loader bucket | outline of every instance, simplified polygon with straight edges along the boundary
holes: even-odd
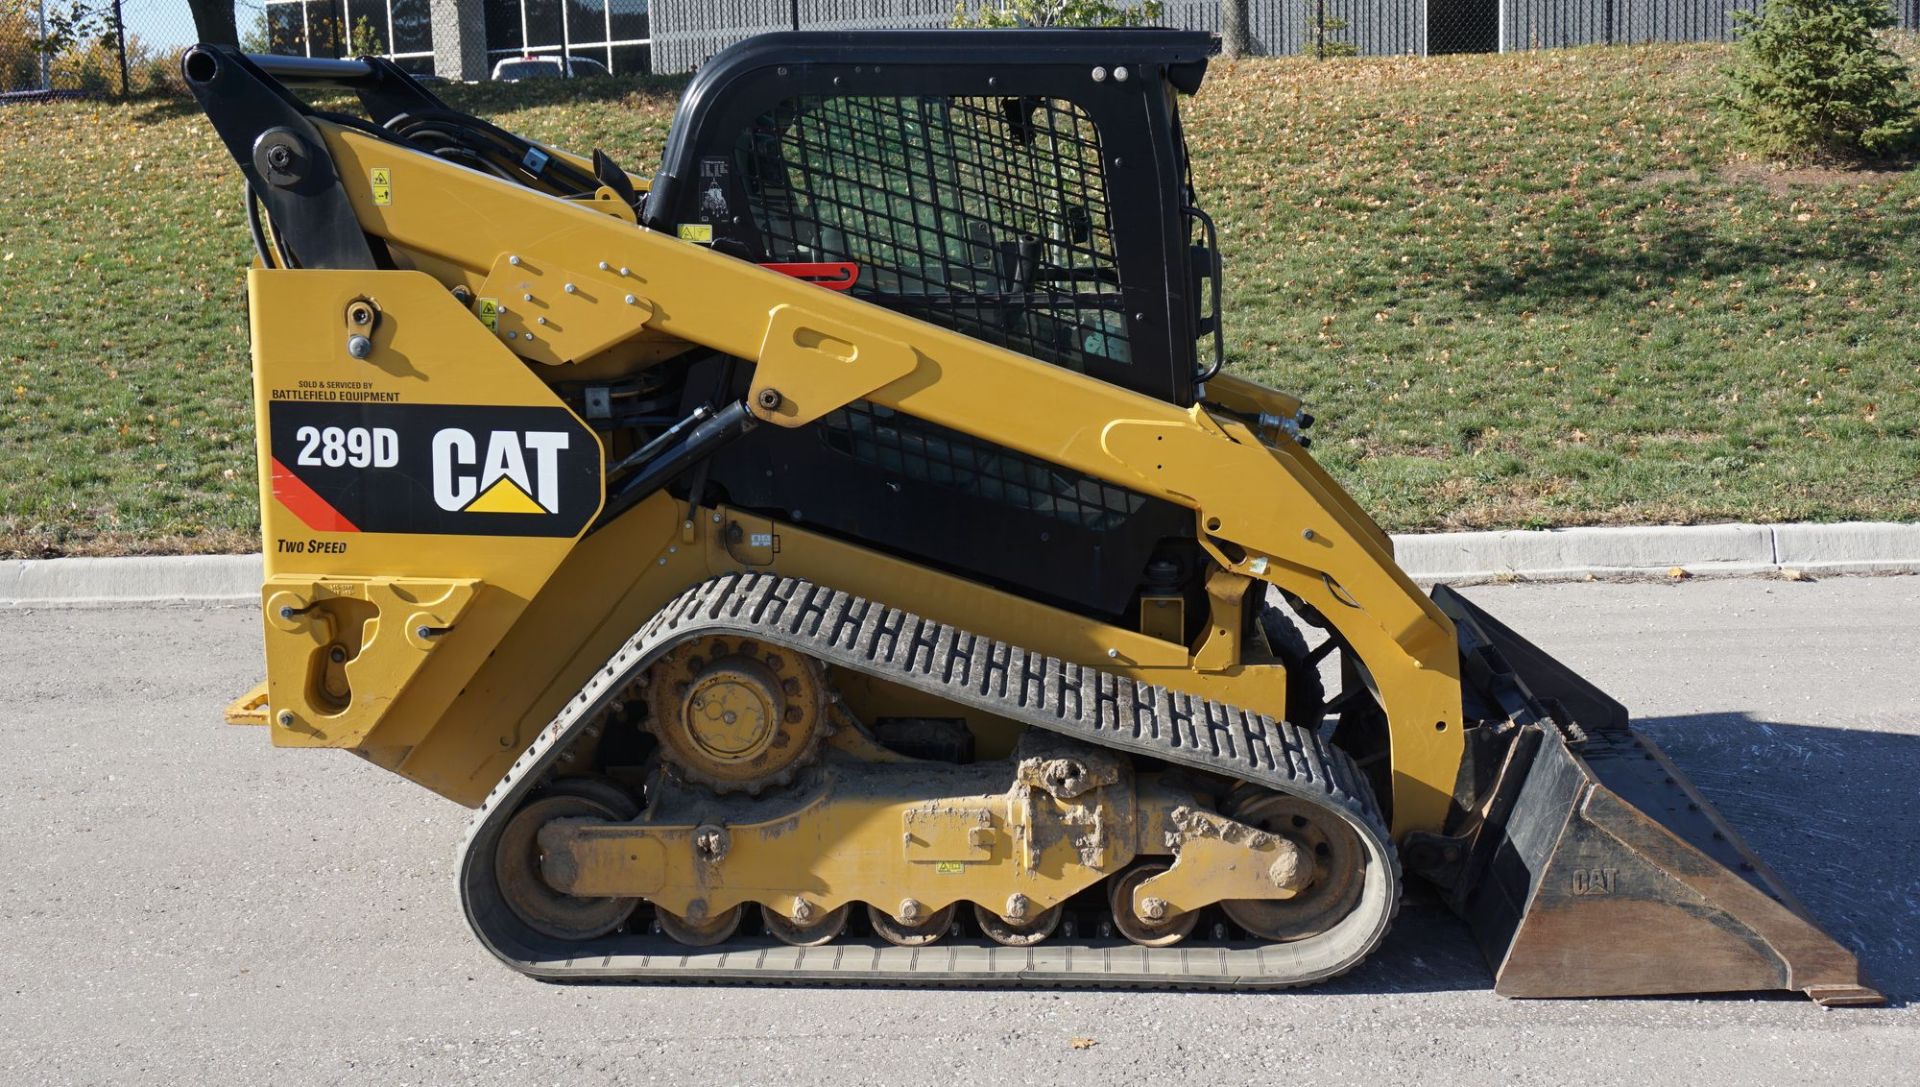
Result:
[[[1451,903],[1466,918],[1495,973],[1497,993],[1517,997],[1611,996],[1790,989],[1824,1004],[1879,1003],[1883,997],[1863,980],[1856,956],[1818,928],[1805,909],[1656,745],[1630,727],[1624,707],[1444,585],[1432,595],[1458,627],[1468,718],[1511,738],[1490,787],[1449,849],[1427,849]]]

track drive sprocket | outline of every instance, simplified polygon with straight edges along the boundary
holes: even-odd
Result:
[[[826,684],[819,665],[802,653],[740,637],[710,636],[678,645],[650,669],[647,680],[648,728],[660,740],[665,758],[688,780],[724,793],[741,792],[752,794],[791,782],[795,772],[815,759],[821,743],[832,728],[828,721]]]

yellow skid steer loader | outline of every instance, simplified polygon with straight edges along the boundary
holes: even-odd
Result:
[[[464,845],[458,884],[473,931],[497,957],[535,978],[1256,988],[1308,984],[1350,970],[1382,942],[1410,873],[1430,882],[1472,924],[1505,994],[1536,997],[1792,988],[1825,1003],[1874,1002],[1853,956],[1825,934],[1617,704],[1456,593],[1422,594],[1395,564],[1389,539],[1313,460],[1300,401],[1222,372],[1220,251],[1191,179],[1177,99],[1198,90],[1216,42],[1206,34],[1145,30],[776,34],[723,51],[686,88],[657,174],[535,143],[450,107],[388,61],[266,57],[205,45],[185,54],[182,72],[244,176],[256,258],[249,283],[263,545],[266,684],[229,711],[284,746],[342,748],[478,811]]]

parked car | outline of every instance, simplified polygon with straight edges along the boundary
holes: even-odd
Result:
[[[496,81],[517,81],[529,79],[558,78],[562,76],[561,58],[554,56],[527,56],[500,60],[493,69],[491,78]],[[603,77],[611,75],[608,68],[600,62],[582,57],[569,57],[567,61],[567,74],[573,77]]]

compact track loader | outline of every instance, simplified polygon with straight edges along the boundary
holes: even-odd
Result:
[[[343,748],[478,811],[463,848],[458,885],[475,934],[503,962],[536,978],[1255,988],[1307,984],[1350,970],[1382,942],[1410,873],[1430,882],[1472,924],[1504,993],[1528,997],[1792,988],[1825,1003],[1875,1002],[1853,956],[1826,935],[1617,704],[1456,593],[1422,594],[1395,564],[1389,539],[1313,460],[1300,401],[1222,372],[1220,252],[1191,182],[1177,99],[1198,90],[1215,42],[1204,34],[1141,30],[777,34],[726,50],[691,80],[654,176],[526,140],[452,108],[386,61],[263,57],[202,45],[183,57],[183,74],[244,175],[256,258],[249,280],[263,542],[266,684],[229,711],[285,746]]]

